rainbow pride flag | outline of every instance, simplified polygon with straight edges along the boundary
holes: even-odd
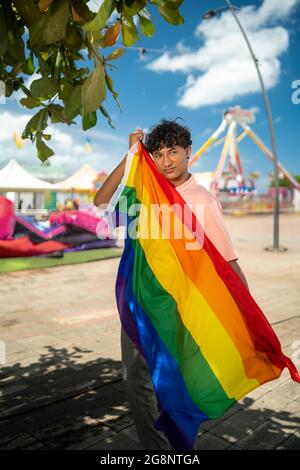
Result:
[[[127,226],[124,250],[119,266],[116,284],[116,299],[122,326],[140,352],[146,359],[159,405],[160,415],[155,424],[156,428],[164,432],[175,450],[186,450],[193,449],[200,424],[206,420],[219,417],[242,397],[266,382],[278,378],[285,367],[289,369],[292,379],[300,383],[300,376],[293,362],[283,354],[278,338],[261,310],[238,276],[206,236],[191,209],[188,217],[183,217],[185,202],[175,188],[156,168],[155,164],[142,143],[138,142],[128,154],[123,178],[108,207],[109,212],[126,212]],[[165,205],[170,208],[172,223],[167,237],[161,214],[155,210],[156,205]],[[173,236],[180,226],[186,229],[183,237]],[[150,225],[156,230],[154,238],[146,235]],[[191,249],[186,246],[191,240],[195,242]]]

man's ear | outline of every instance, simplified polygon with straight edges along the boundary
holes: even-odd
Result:
[[[187,148],[186,146],[186,153],[187,159],[189,159],[191,152],[191,148],[190,144]]]

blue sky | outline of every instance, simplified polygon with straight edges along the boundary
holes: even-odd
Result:
[[[240,105],[244,109],[256,108],[256,121],[251,128],[270,146],[266,116],[254,67],[237,26],[228,12],[213,20],[204,21],[200,18],[205,11],[223,5],[222,1],[211,1],[185,0],[181,8],[185,23],[179,26],[169,25],[160,17],[155,8],[149,8],[156,30],[154,37],[146,38],[141,35],[141,43],[135,43],[137,47],[142,46],[146,49],[145,60],[140,59],[138,49],[128,49],[122,58],[115,62],[116,68],[111,74],[123,109],[122,114],[110,97],[104,104],[113,119],[116,129],[112,130],[100,115],[96,127],[84,133],[79,126],[59,126],[54,129],[51,144],[57,154],[51,158],[52,166],[61,166],[67,176],[87,161],[98,170],[110,171],[126,153],[128,146],[128,134],[138,127],[147,130],[161,119],[172,119],[180,116],[191,130],[194,153],[220,123],[223,110],[230,106]],[[239,14],[259,60],[270,98],[276,132],[279,160],[291,173],[300,174],[299,145],[300,104],[292,104],[292,82],[300,79],[299,51],[300,47],[300,0],[275,0],[253,1],[237,0],[234,4],[241,8]],[[14,129],[21,132],[31,111],[20,106],[15,99],[7,99],[5,105],[0,105],[0,123],[2,130],[0,134],[0,166],[13,156],[27,166],[36,165],[35,148],[30,142],[19,151],[13,143],[12,134]],[[240,146],[242,161],[246,175],[251,171],[260,171],[262,176],[258,187],[265,190],[268,175],[272,170],[272,164],[255,146],[251,141],[244,141]],[[215,171],[221,147],[217,147],[203,156],[193,167],[193,171]],[[93,144],[93,153],[88,153],[85,148],[85,141],[88,136]]]

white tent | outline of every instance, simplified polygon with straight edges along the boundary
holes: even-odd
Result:
[[[97,171],[88,164],[84,164],[83,166],[72,175],[66,179],[54,185],[53,185],[56,191],[72,191],[76,192],[81,191],[89,191],[93,190],[94,186],[94,181],[98,175]]]
[[[28,192],[40,192],[46,190],[54,190],[54,185],[53,185],[34,176],[27,171],[15,160],[11,159],[9,163],[5,167],[0,170],[0,192]]]

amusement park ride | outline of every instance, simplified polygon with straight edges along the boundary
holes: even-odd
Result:
[[[193,156],[189,163],[189,168],[198,160],[211,145],[217,146],[224,142],[222,150],[215,173],[212,180],[210,190],[214,193],[224,193],[241,197],[247,196],[251,197],[255,192],[254,180],[250,177],[247,183],[241,161],[238,144],[248,135],[259,148],[270,160],[274,160],[272,153],[250,127],[250,124],[255,121],[254,112],[250,110],[246,110],[242,109],[238,106],[225,110],[222,122],[218,129],[213,133]],[[289,180],[294,188],[300,191],[300,185],[284,167],[281,163],[278,162],[278,168],[283,175]],[[237,137],[238,126],[242,128],[242,133]],[[229,155],[228,169],[225,170],[226,159]],[[225,137],[219,138],[226,131]]]

